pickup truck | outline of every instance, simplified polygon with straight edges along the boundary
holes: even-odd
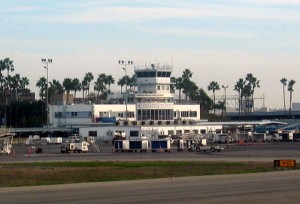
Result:
[[[197,152],[201,152],[201,151],[205,152],[210,150],[212,152],[216,152],[214,151],[221,152],[219,151],[224,150],[224,147],[219,145],[202,145],[200,144],[196,146],[196,150]]]

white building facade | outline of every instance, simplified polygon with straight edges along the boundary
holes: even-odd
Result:
[[[184,104],[177,104],[174,98],[174,93],[171,92],[171,87],[173,84],[171,81],[172,66],[166,65],[153,64],[149,66],[137,66],[134,68],[136,79],[136,89],[133,94],[128,92],[123,94],[123,103],[99,104],[91,104],[51,105],[49,109],[49,119],[51,127],[96,126],[101,123],[112,122],[116,126],[124,125],[131,126],[143,126],[142,129],[154,129],[165,134],[172,134],[188,132],[201,132],[200,128],[193,128],[192,125],[200,121],[200,104],[192,104],[191,102],[187,102]],[[116,98],[116,96],[109,96],[109,98]],[[128,102],[129,95],[131,100]],[[207,129],[206,127],[202,127],[202,128]]]

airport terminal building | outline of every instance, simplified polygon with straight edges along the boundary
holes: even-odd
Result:
[[[172,83],[171,78],[172,66],[168,65],[153,64],[149,66],[137,66],[134,68],[136,79],[136,90],[128,90],[123,94],[119,94],[109,95],[108,99],[109,103],[103,104],[94,104],[90,103],[84,104],[67,104],[51,105],[49,108],[49,120],[51,127],[78,127],[90,129],[98,126],[98,129],[106,127],[109,128],[132,126],[137,126],[145,130],[156,130],[162,133],[170,135],[189,133],[197,133],[210,131],[214,131],[220,127],[199,124],[200,120],[200,104],[196,104],[191,102],[177,103],[174,99],[174,93],[170,92]]]

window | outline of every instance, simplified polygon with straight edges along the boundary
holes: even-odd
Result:
[[[158,77],[170,77],[171,73],[172,72],[163,72],[159,71],[157,74]]]
[[[97,137],[97,131],[89,131],[88,134],[90,136]]]
[[[71,116],[74,117],[78,116],[77,115],[77,112],[71,112]]]
[[[60,112],[55,112],[55,118],[62,118],[62,113]]]
[[[150,77],[155,77],[156,73],[155,71],[151,71],[149,74]]]
[[[139,131],[130,131],[130,137],[138,137],[139,135]]]
[[[156,72],[154,71],[144,71],[140,72],[137,72],[136,74],[138,79],[139,78],[146,78],[150,77],[152,77],[150,78],[155,77]]]
[[[190,111],[190,117],[197,117],[197,111]]]
[[[181,117],[188,117],[188,111],[181,111]]]
[[[134,118],[135,116],[134,117],[134,112],[128,112],[128,118]]]
[[[158,90],[160,90],[160,86],[158,84],[157,89]]]

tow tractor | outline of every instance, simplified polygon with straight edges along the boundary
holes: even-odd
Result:
[[[62,143],[60,149],[61,149],[61,153],[78,152],[78,153],[83,152],[88,152],[88,143],[84,141],[77,141],[73,142],[68,142]]]

